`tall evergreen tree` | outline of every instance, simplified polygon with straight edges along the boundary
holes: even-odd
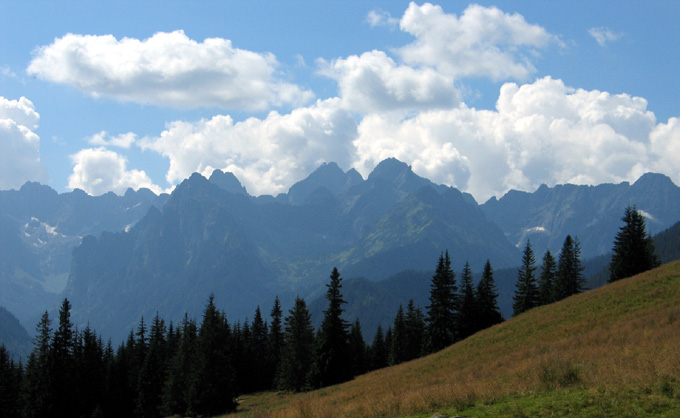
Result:
[[[49,371],[50,391],[52,394],[53,411],[64,416],[72,416],[76,414],[76,408],[77,402],[74,395],[73,388],[76,387],[76,375],[74,354],[75,342],[75,335],[74,327],[70,319],[71,303],[65,298],[59,310],[59,323],[52,340],[49,357]]]
[[[427,308],[428,318],[427,337],[428,348],[430,352],[438,351],[453,343],[457,337],[455,328],[458,303],[457,298],[457,287],[454,273],[451,268],[451,263],[448,251],[444,254],[440,255],[435,274],[432,280],[429,299],[430,304]]]
[[[402,305],[400,305],[394,319],[392,327],[392,337],[389,352],[389,364],[394,365],[399,364],[404,361],[406,357],[407,333],[405,317]]]
[[[270,367],[269,376],[269,387],[275,387],[281,358],[281,353],[283,345],[283,313],[278,296],[274,299],[274,304],[270,313],[272,320],[270,328],[269,326],[268,347],[268,357],[267,361]]]
[[[351,360],[349,356],[348,333],[349,324],[342,317],[344,300],[341,293],[342,279],[338,271],[335,267],[330,276],[330,281],[327,285],[328,289],[326,295],[329,304],[328,309],[324,311],[324,318],[321,324],[317,337],[315,360],[313,365],[312,382],[315,386],[320,387],[341,383],[351,378]]]
[[[545,305],[551,303],[555,300],[556,263],[551,251],[547,250],[542,259],[541,270],[538,287],[539,305]]]
[[[569,234],[565,239],[561,252],[559,257],[555,283],[555,300],[561,300],[575,294],[580,293],[584,290],[585,280],[583,276],[583,268],[580,259],[580,245],[578,239],[573,239]]]
[[[420,357],[423,353],[426,326],[424,316],[422,310],[416,307],[413,299],[410,299],[408,303],[405,318],[406,342],[404,358],[405,361],[414,359]]]
[[[459,297],[460,305],[457,320],[457,327],[460,339],[466,338],[478,330],[477,319],[478,321],[477,303],[475,295],[472,272],[468,261],[466,262],[461,275],[461,292]]]
[[[281,390],[300,392],[308,386],[308,376],[310,372],[314,347],[314,330],[311,323],[311,316],[304,300],[298,297],[295,301],[294,308],[289,311],[289,315],[285,319],[284,345],[281,354],[280,372],[278,376],[278,388]]]
[[[251,354],[254,360],[250,372],[252,376],[252,386],[248,391],[261,391],[269,388],[271,381],[270,371],[272,366],[268,363],[268,328],[262,316],[259,305],[256,309],[251,326]]]
[[[21,415],[21,402],[20,392],[22,376],[21,368],[15,364],[4,344],[0,344],[0,416],[7,418],[19,418]]]
[[[513,297],[513,317],[539,305],[538,290],[534,273],[536,269],[535,264],[535,258],[529,241],[528,240],[523,252],[522,265],[518,271],[518,278],[515,293]]]
[[[180,336],[177,348],[170,362],[167,377],[163,386],[162,403],[162,412],[165,416],[174,415],[188,416],[195,410],[194,406],[196,398],[195,390],[197,386],[195,380],[197,375],[196,367],[199,362],[198,355],[198,328],[194,320],[190,320],[186,314],[181,326],[178,330]]]
[[[360,320],[356,319],[352,326],[349,334],[350,356],[352,360],[352,366],[353,376],[357,376],[365,373],[368,369],[368,348],[363,337]]]
[[[493,270],[488,259],[483,270],[482,276],[476,288],[476,294],[478,317],[478,326],[480,330],[485,329],[503,321],[497,301],[498,295],[493,274]]]
[[[163,386],[166,376],[166,367],[168,360],[166,356],[166,330],[164,321],[156,313],[150,329],[150,333],[144,359],[138,372],[137,383],[137,396],[135,408],[135,416],[141,418],[155,418],[161,416],[162,392]]]
[[[370,354],[370,370],[375,370],[387,367],[389,360],[389,348],[386,342],[385,336],[383,332],[382,327],[379,325],[376,331],[373,341],[371,345]]]
[[[34,347],[28,359],[22,384],[22,406],[23,410],[22,415],[27,418],[38,418],[52,416],[54,413],[52,401],[53,395],[50,389],[49,357],[52,335],[51,320],[49,317],[48,312],[44,312],[36,329],[36,336],[33,340]]]
[[[612,258],[609,269],[610,273],[609,282],[613,282],[620,279],[632,276],[656,267],[660,265],[660,260],[656,254],[652,238],[647,234],[644,218],[641,212],[637,210],[635,206],[628,206],[625,211],[624,215],[621,219],[624,223],[615,237]]]

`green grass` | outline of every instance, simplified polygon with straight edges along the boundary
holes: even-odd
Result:
[[[311,393],[294,395],[264,394],[248,397],[237,416],[249,417],[430,417],[437,412],[445,416],[484,417],[621,417],[680,416],[680,261],[631,278],[572,297],[558,303],[535,309],[477,334],[440,352],[427,357],[361,376],[350,382]]]

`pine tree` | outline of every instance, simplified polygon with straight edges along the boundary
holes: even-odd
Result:
[[[656,254],[652,238],[647,234],[644,218],[641,212],[637,210],[635,206],[628,206],[625,211],[624,215],[621,219],[624,223],[615,237],[614,243],[612,260],[609,267],[610,271],[609,283],[620,279],[632,276],[659,266],[660,260]]]
[[[101,339],[96,334],[88,325],[78,336],[76,345],[75,366],[77,387],[72,389],[76,394],[75,398],[78,400],[78,416],[90,416],[97,407],[102,403],[105,391],[105,371],[104,348]]]
[[[270,315],[272,319],[271,325],[269,329],[268,346],[268,363],[270,368],[269,377],[269,387],[272,388],[276,386],[276,382],[280,365],[281,356],[281,352],[283,345],[283,314],[278,296],[275,299]]]
[[[408,303],[405,317],[406,343],[404,358],[405,361],[414,359],[420,357],[423,353],[425,333],[426,324],[422,310],[416,307],[413,299],[410,299]]]
[[[304,300],[296,297],[294,308],[289,311],[289,315],[285,319],[284,343],[281,353],[280,374],[279,372],[277,386],[281,390],[300,392],[308,386],[308,376],[310,372],[314,347],[314,330],[311,323],[311,316]]]
[[[529,241],[528,240],[523,252],[522,265],[518,271],[518,279],[516,285],[515,295],[513,297],[513,317],[539,305],[538,291],[534,274],[536,269],[535,264],[535,258]]]
[[[65,298],[59,310],[59,324],[53,336],[49,357],[49,371],[50,391],[52,395],[53,412],[65,416],[72,416],[76,414],[76,408],[77,402],[74,395],[73,389],[76,385],[76,375],[74,354],[75,342],[75,334],[74,327],[70,319],[71,303]]]
[[[28,358],[22,385],[22,402],[23,408],[22,415],[27,418],[38,418],[50,416],[54,414],[52,407],[52,394],[49,384],[50,380],[49,369],[49,357],[52,335],[51,320],[49,317],[48,312],[44,312],[36,329],[36,336],[33,340],[34,347]]]
[[[148,346],[137,377],[137,394],[135,415],[140,418],[149,418],[160,417],[160,407],[162,403],[162,392],[163,386],[166,376],[166,367],[168,360],[166,356],[166,330],[164,322],[156,312],[150,331]]]
[[[561,300],[574,294],[581,293],[584,289],[585,280],[583,277],[583,268],[580,259],[580,245],[578,239],[573,239],[569,234],[565,239],[561,252],[559,257],[555,283],[555,300]]]
[[[0,416],[7,418],[19,418],[21,414],[20,392],[22,376],[21,368],[15,364],[4,344],[0,344]]]
[[[379,325],[376,331],[370,350],[370,370],[375,370],[387,367],[389,360],[389,349],[386,343],[385,337],[381,326]]]
[[[405,317],[402,305],[400,305],[394,319],[392,327],[392,337],[389,352],[389,364],[394,365],[399,364],[406,360],[407,333]]]
[[[455,342],[457,335],[455,328],[457,311],[457,288],[455,280],[455,276],[451,268],[451,263],[448,252],[441,255],[438,262],[435,274],[432,280],[430,294],[430,304],[427,308],[428,316],[427,320],[428,324],[427,329],[428,347],[430,352],[435,352],[440,350]]]
[[[361,326],[359,319],[357,319],[352,326],[349,335],[350,357],[352,360],[352,366],[353,376],[357,376],[365,373],[368,369],[368,349],[363,336]]]
[[[483,270],[482,277],[476,288],[476,294],[478,317],[478,326],[480,330],[485,329],[503,321],[497,301],[498,295],[493,274],[493,270],[488,259]]]
[[[260,391],[268,389],[271,379],[270,373],[271,367],[268,362],[268,325],[264,322],[259,305],[255,312],[251,327],[251,351],[254,361],[250,372],[253,377],[252,386],[249,391]]]
[[[196,323],[185,315],[179,334],[179,340],[177,348],[170,362],[167,377],[163,387],[162,402],[162,412],[164,416],[177,415],[186,416],[195,410],[196,395],[195,390],[198,385],[194,382],[197,376],[196,367],[198,360],[198,329]]]
[[[552,303],[555,297],[556,264],[555,260],[551,252],[548,249],[542,258],[541,271],[539,278],[538,292],[540,305],[544,305]]]
[[[461,277],[461,292],[459,297],[460,305],[457,320],[458,324],[457,327],[460,339],[464,339],[476,332],[478,330],[477,319],[478,321],[477,302],[475,296],[475,292],[473,284],[473,278],[470,266],[468,262],[466,262]]]
[[[322,387],[343,382],[351,378],[351,360],[349,356],[348,333],[349,324],[342,318],[343,309],[342,305],[347,302],[342,299],[341,288],[341,278],[337,268],[334,268],[330,276],[326,298],[329,304],[328,309],[324,311],[324,318],[321,324],[317,337],[315,360],[313,365],[312,382],[315,387]]]

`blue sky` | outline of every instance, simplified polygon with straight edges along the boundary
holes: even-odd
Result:
[[[404,1],[317,1],[89,2],[0,2],[0,189],[18,188],[27,181],[40,181],[63,193],[77,187],[93,195],[147,187],[157,192],[169,190],[195,171],[208,175],[214,168],[234,172],[252,194],[282,193],[323,162],[335,161],[345,170],[354,167],[365,176],[384,158],[395,157],[412,165],[415,173],[473,194],[481,202],[512,189],[533,190],[542,184],[634,181],[646,171],[662,172],[680,184],[680,24],[680,5],[673,1],[551,2],[533,1],[412,3]]]

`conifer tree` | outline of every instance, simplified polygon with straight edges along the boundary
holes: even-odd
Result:
[[[539,305],[538,290],[534,273],[536,269],[535,264],[535,258],[529,241],[528,240],[523,252],[522,265],[518,271],[518,278],[515,293],[513,297],[513,317]]]
[[[440,255],[435,274],[432,280],[430,294],[430,304],[427,308],[428,317],[427,338],[428,347],[430,352],[438,351],[453,343],[457,339],[457,334],[455,328],[458,303],[457,298],[457,288],[455,280],[455,276],[451,268],[451,262],[447,250],[445,254]]]
[[[294,308],[289,311],[289,315],[285,319],[284,343],[281,354],[280,372],[278,376],[278,388],[282,390],[299,392],[305,389],[308,385],[308,376],[310,372],[314,347],[314,330],[311,323],[311,316],[304,300],[298,297],[295,301]]]
[[[50,389],[49,361],[49,357],[52,335],[51,320],[49,317],[48,312],[44,312],[36,329],[36,336],[33,340],[34,347],[28,359],[22,384],[22,415],[27,418],[39,418],[54,415],[52,407],[52,393]]]
[[[420,357],[423,352],[425,333],[426,326],[424,316],[421,309],[416,307],[413,299],[410,299],[408,303],[405,318],[406,340],[404,359],[405,361],[414,359]]]
[[[342,318],[344,300],[341,293],[342,279],[338,271],[335,267],[330,276],[326,298],[329,304],[328,309],[324,311],[324,317],[317,335],[316,351],[312,374],[312,382],[315,387],[322,387],[343,382],[351,378],[351,360],[349,356],[348,333],[349,324]]]
[[[20,392],[22,376],[20,367],[15,364],[4,344],[0,344],[0,415],[7,418],[19,418],[21,414]]]
[[[178,331],[179,335],[179,340],[177,348],[170,362],[167,377],[163,387],[162,402],[162,412],[164,416],[175,415],[179,415],[184,416],[191,415],[191,411],[195,410],[194,406],[196,397],[195,389],[198,385],[194,382],[197,374],[195,369],[198,362],[198,329],[196,323],[185,314],[181,327]]]
[[[252,386],[248,392],[268,389],[271,379],[270,372],[272,367],[268,364],[268,325],[264,322],[259,305],[256,309],[251,326],[251,355],[254,360],[251,364],[251,370],[249,371],[252,377]]]
[[[493,274],[493,270],[488,259],[483,270],[482,276],[476,288],[476,295],[478,315],[478,324],[479,330],[485,329],[503,321],[497,301],[498,295]]]
[[[473,283],[473,278],[469,262],[466,262],[461,275],[461,292],[459,297],[460,305],[457,320],[457,327],[460,339],[466,338],[478,330],[477,322],[478,318],[477,305]]]
[[[580,259],[580,245],[578,239],[573,239],[569,234],[565,240],[561,251],[559,257],[555,283],[555,300],[561,300],[574,294],[581,293],[584,289],[585,280],[583,276],[583,268]]]
[[[138,372],[137,383],[137,396],[135,408],[135,415],[140,418],[153,418],[160,417],[160,408],[162,401],[162,390],[165,377],[167,360],[166,355],[166,330],[164,322],[156,312],[150,331],[148,346],[145,353],[145,357]]]
[[[71,416],[75,415],[77,402],[74,395],[73,389],[76,385],[74,350],[75,346],[75,334],[74,327],[70,319],[71,303],[65,298],[59,310],[59,323],[52,340],[49,357],[49,377],[53,411],[64,416]]]
[[[379,325],[376,331],[370,351],[370,370],[375,370],[387,367],[389,359],[389,350],[385,338],[382,327]]]
[[[368,369],[368,349],[363,336],[360,321],[358,318],[352,326],[349,334],[350,356],[352,363],[353,376],[357,376],[365,373]]]
[[[647,234],[644,218],[641,212],[637,210],[635,206],[628,206],[625,211],[624,215],[621,219],[624,223],[615,237],[612,258],[609,269],[610,273],[609,282],[613,282],[620,279],[632,276],[659,266],[660,260],[656,254],[652,238]]]
[[[283,314],[278,295],[275,299],[270,315],[272,319],[271,326],[269,327],[268,346],[268,363],[270,368],[269,379],[269,386],[272,388],[276,386],[276,381],[280,364],[281,352],[283,345]]]
[[[551,252],[548,249],[542,258],[541,271],[539,278],[538,292],[539,296],[539,304],[544,305],[552,303],[555,297],[556,266],[555,260]]]
[[[405,317],[402,305],[400,305],[394,319],[392,327],[392,336],[389,351],[389,364],[394,365],[399,364],[404,361],[406,357],[407,333]]]

